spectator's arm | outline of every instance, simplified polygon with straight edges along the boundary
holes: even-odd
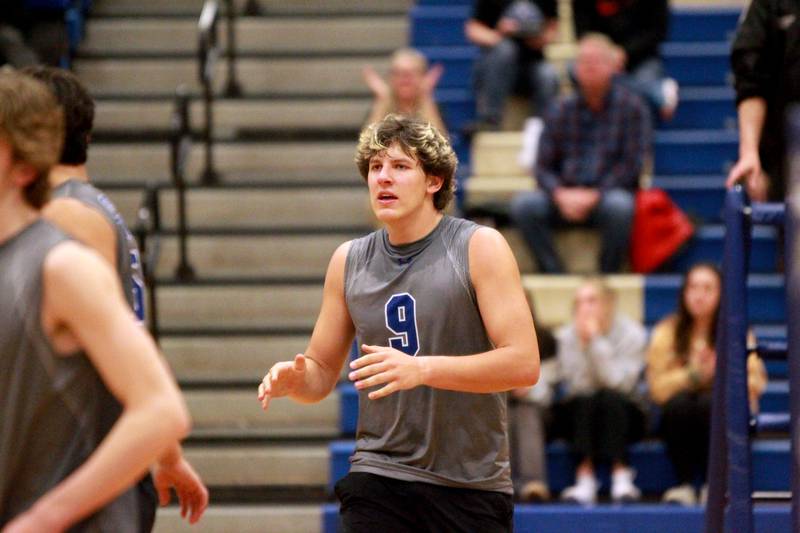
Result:
[[[755,97],[766,98],[770,93],[778,73],[781,59],[775,52],[770,22],[773,17],[767,2],[759,0],[754,0],[751,4],[744,19],[738,28],[731,51],[731,64],[734,77],[734,83],[737,105],[741,104],[744,100]]]
[[[625,123],[618,126],[623,130],[622,154],[611,167],[608,174],[600,180],[600,188],[604,190],[615,188],[622,188],[630,190],[636,189],[645,161],[652,149],[652,128],[650,114],[644,103],[635,95],[631,95],[635,100],[628,108],[623,119]]]
[[[468,41],[478,46],[485,47],[492,47],[498,44],[503,38],[501,33],[474,18],[469,18],[465,24],[465,34]]]
[[[625,393],[633,390],[640,375],[644,361],[643,355],[646,347],[646,335],[644,330],[640,325],[630,322],[620,337],[613,339],[609,336],[600,335],[596,337],[588,344],[586,352],[593,370],[597,382],[607,388]]]
[[[539,187],[551,195],[555,189],[561,185],[560,172],[562,154],[557,141],[559,136],[561,109],[561,104],[552,107],[545,117],[543,130],[539,140],[538,151],[534,174]]]
[[[674,329],[670,324],[662,322],[654,329],[647,355],[647,364],[646,375],[651,397],[654,402],[660,405],[665,403],[676,394],[692,387],[692,381],[689,371],[686,367],[673,368],[671,364],[674,354],[673,350],[674,342]]]

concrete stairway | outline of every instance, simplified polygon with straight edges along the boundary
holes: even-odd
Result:
[[[237,28],[240,59],[237,72],[246,96],[239,99],[218,99],[215,109],[216,136],[215,161],[223,183],[214,187],[200,186],[204,150],[199,143],[193,147],[188,172],[189,256],[199,278],[194,283],[176,283],[174,275],[178,261],[175,193],[170,183],[168,135],[173,92],[180,83],[190,87],[193,130],[199,133],[203,123],[196,64],[197,22],[202,0],[96,0],[85,40],[73,66],[97,99],[96,127],[89,163],[91,175],[110,195],[130,223],[135,217],[145,183],[158,185],[163,220],[162,255],[157,271],[163,351],[184,391],[195,424],[185,447],[187,455],[212,489],[212,505],[203,523],[192,531],[275,531],[304,533],[320,531],[330,464],[329,441],[340,435],[338,392],[314,406],[276,399],[265,414],[256,400],[256,387],[269,366],[304,350],[319,309],[322,281],[330,255],[338,244],[368,232],[373,226],[364,187],[352,161],[356,136],[369,108],[370,96],[360,76],[366,63],[384,71],[390,51],[406,44],[408,0],[261,0],[259,16],[240,17]],[[175,507],[160,511],[156,532],[186,530]],[[224,81],[225,59],[218,61],[220,86]],[[221,42],[225,43],[225,23],[220,20]]]

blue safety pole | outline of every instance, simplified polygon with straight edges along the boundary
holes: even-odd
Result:
[[[747,387],[747,336],[748,324],[747,273],[751,235],[750,219],[745,213],[747,207],[744,193],[739,185],[732,190],[727,193],[725,255],[726,264],[723,285],[727,303],[724,318],[726,351],[723,355],[726,360],[726,430],[728,465],[727,469],[728,485],[728,510],[725,522],[725,531],[731,533],[753,533],[751,451],[749,429],[750,414]]]
[[[787,339],[790,391],[791,473],[792,511],[792,531],[800,531],[800,427],[798,423],[800,419],[800,309],[800,250],[796,250],[800,243],[797,238],[796,226],[800,221],[800,108],[796,105],[789,110],[787,117],[787,134],[789,171],[788,188],[785,231],[786,240],[785,265],[787,291]]]

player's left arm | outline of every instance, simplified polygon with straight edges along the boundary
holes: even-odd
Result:
[[[539,377],[539,354],[532,317],[522,286],[519,271],[512,252],[505,240],[497,231],[489,228],[481,228],[472,235],[469,247],[469,262],[471,278],[476,294],[479,308],[487,333],[495,348],[484,353],[461,356],[436,355],[412,357],[392,348],[375,346],[362,346],[365,355],[351,363],[350,379],[355,381],[358,389],[384,385],[379,389],[370,393],[369,398],[374,400],[404,389],[410,389],[420,385],[463,392],[480,393],[498,392],[534,385]]]

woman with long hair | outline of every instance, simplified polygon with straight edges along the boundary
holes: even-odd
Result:
[[[686,275],[679,296],[677,312],[658,323],[653,331],[647,357],[647,379],[652,400],[661,407],[661,432],[679,484],[667,490],[663,497],[663,501],[693,506],[699,500],[693,483],[698,480],[705,482],[708,459],[711,408],[711,393],[716,367],[716,353],[715,348],[721,289],[721,272],[711,263],[700,263],[693,266]],[[748,391],[752,411],[758,410],[758,399],[766,386],[767,376],[763,363],[753,352],[748,359]],[[705,494],[701,491],[701,502]]]

